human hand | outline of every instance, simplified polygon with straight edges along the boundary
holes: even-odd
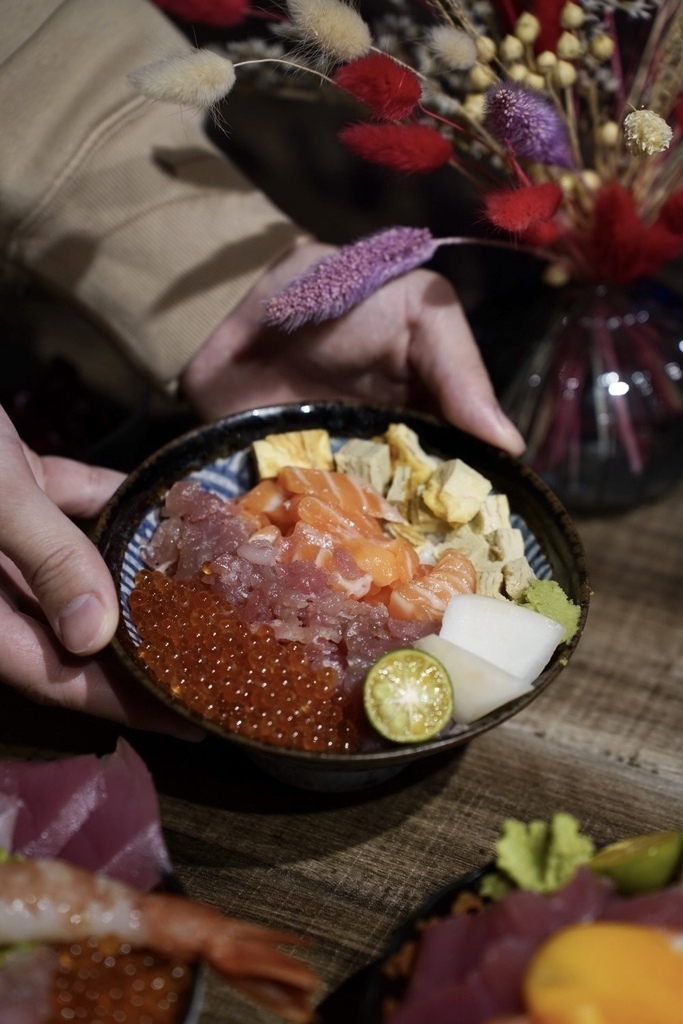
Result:
[[[314,326],[306,326],[291,334],[263,326],[263,303],[314,262],[334,250],[318,243],[305,243],[295,248],[269,270],[190,362],[182,378],[182,389],[199,414],[207,421],[250,407],[288,401],[345,398],[441,413],[447,420],[490,443],[518,456],[524,449],[523,439],[501,410],[456,293],[444,277],[420,268],[388,282],[343,317]]]
[[[0,407],[0,654],[0,680],[40,703],[66,707],[141,728],[169,733],[185,739],[200,739],[204,733],[156,702],[151,695],[139,693],[109,653],[100,654],[112,638],[118,621],[118,604],[113,581],[99,552],[69,516],[85,518],[96,516],[123,478],[121,473],[56,457],[39,457],[22,444],[4,410]]]

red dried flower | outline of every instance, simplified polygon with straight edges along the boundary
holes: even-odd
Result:
[[[356,155],[367,160],[399,171],[411,173],[428,173],[446,164],[452,155],[451,145],[436,131],[426,126],[415,125],[357,123],[339,131],[339,139]]]
[[[593,224],[587,238],[590,264],[595,267],[603,278],[619,284],[634,280],[638,272],[640,249],[643,241],[644,227],[638,215],[633,195],[615,182],[602,188],[596,195]]]
[[[172,15],[188,22],[195,22],[222,28],[228,28],[241,23],[250,13],[249,0],[155,0],[158,6]]]
[[[334,76],[335,84],[368,105],[377,117],[387,120],[402,120],[410,115],[421,96],[421,86],[418,78],[412,71],[397,63],[387,55],[378,53],[365,56],[341,67]]]
[[[562,30],[560,22],[560,16],[562,9],[565,5],[565,0],[534,0],[531,10],[540,23],[540,31],[534,46],[536,52],[540,53],[547,50],[554,52]]]
[[[672,112],[671,118],[669,119],[669,123],[673,122],[673,125],[679,126],[683,126],[683,95],[675,103]]]
[[[523,4],[518,0],[494,0],[493,5],[497,12],[497,16],[506,30],[511,33],[519,16],[523,10]]]
[[[657,222],[663,225],[671,232],[675,234],[683,235],[683,189],[673,193],[666,199],[661,208]]]
[[[639,258],[632,278],[650,276],[658,271],[663,264],[683,254],[683,234],[670,232],[663,224],[657,223],[644,230],[639,253]]]
[[[518,240],[526,245],[541,249],[552,246],[559,238],[561,234],[561,229],[555,220],[545,220],[532,224],[525,230],[519,233]]]
[[[527,230],[533,225],[550,220],[556,212],[562,199],[562,191],[558,185],[550,182],[537,185],[531,185],[509,190],[490,193],[485,198],[484,203],[486,216],[495,226],[516,234]]]

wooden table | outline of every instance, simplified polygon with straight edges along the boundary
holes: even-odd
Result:
[[[195,746],[132,731],[126,735],[146,761],[155,777],[168,844],[177,873],[190,894],[218,905],[224,912],[291,928],[313,941],[301,954],[320,973],[321,999],[379,955],[393,929],[434,890],[488,860],[504,818],[548,818],[556,809],[571,812],[598,842],[641,832],[683,826],[683,487],[656,503],[610,518],[577,521],[587,552],[594,594],[585,634],[567,669],[537,701],[509,722],[475,740],[458,755],[414,768],[376,789],[338,796],[292,790],[270,780],[228,744],[210,740]],[[113,750],[118,730],[109,724],[33,706],[4,692],[5,712],[0,723],[0,743],[25,756]],[[201,1024],[272,1024],[274,1018],[237,999],[218,979],[209,978]],[[336,1011],[332,999],[322,1018],[324,1023],[359,1020],[353,1006]]]

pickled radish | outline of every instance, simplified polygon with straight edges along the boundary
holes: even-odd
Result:
[[[416,640],[414,646],[436,658],[445,668],[450,678],[453,691],[453,720],[459,723],[468,724],[486,715],[531,690],[531,685],[488,661],[436,634],[432,634]]]
[[[445,610],[439,636],[489,662],[528,685],[537,678],[564,637],[564,628],[557,622],[536,611],[505,601],[477,594],[456,594],[449,602]]]

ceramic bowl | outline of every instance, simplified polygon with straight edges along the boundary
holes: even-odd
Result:
[[[583,546],[568,513],[546,485],[528,467],[436,418],[396,409],[330,402],[313,402],[267,407],[240,413],[187,433],[158,450],[128,476],[101,515],[96,531],[96,541],[117,585],[122,617],[112,646],[133,676],[166,704],[228,742],[238,744],[266,771],[295,786],[319,790],[340,791],[363,787],[384,781],[412,762],[456,748],[513,716],[537,697],[555,680],[576,648],[587,615],[590,589]],[[326,428],[333,439],[368,438],[381,434],[394,422],[403,422],[416,432],[425,451],[442,458],[459,457],[490,479],[494,489],[507,494],[516,525],[524,530],[526,555],[539,576],[553,577],[580,608],[580,626],[572,641],[558,649],[530,692],[473,723],[427,743],[348,755],[300,751],[277,747],[231,733],[189,711],[158,684],[136,655],[137,635],[129,618],[128,599],[136,572],[142,567],[140,548],[153,532],[164,496],[172,484],[191,475],[225,496],[232,496],[253,485],[250,444],[268,434],[319,427]]]

